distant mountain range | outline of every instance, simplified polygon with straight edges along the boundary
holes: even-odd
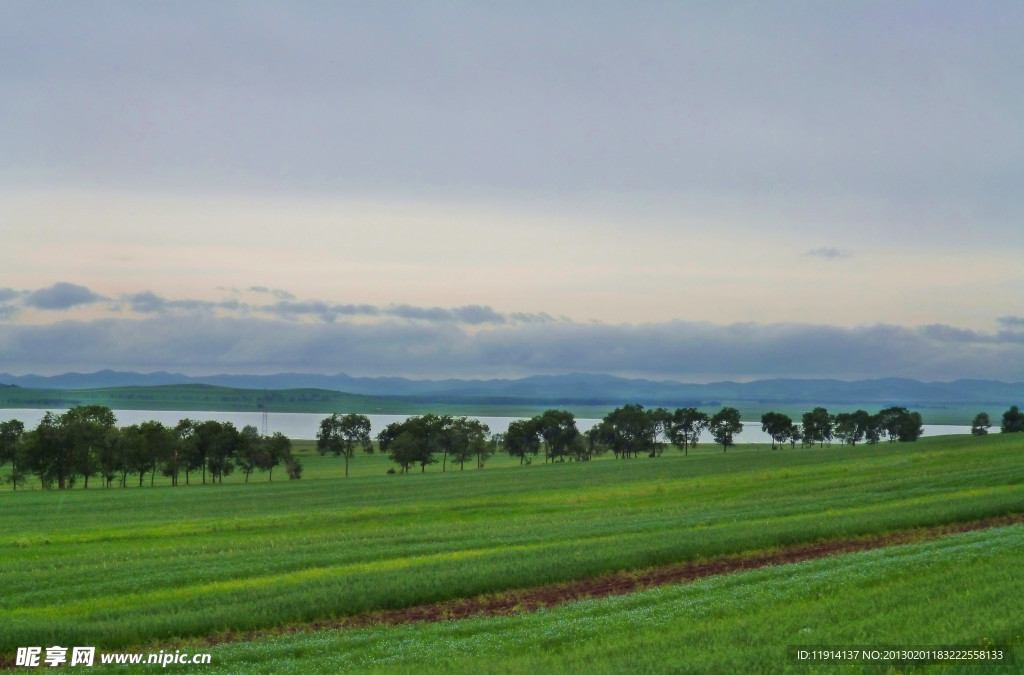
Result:
[[[193,376],[165,372],[143,373],[105,370],[93,373],[69,373],[53,376],[0,374],[0,384],[37,389],[87,389],[113,387],[185,384],[205,384],[244,389],[283,389],[312,388],[375,396],[397,397],[446,403],[475,402],[512,403],[519,401],[586,404],[616,404],[638,402],[648,405],[695,405],[717,401],[802,402],[817,404],[846,402],[906,405],[944,403],[987,403],[1024,405],[1024,384],[985,380],[959,380],[948,382],[927,382],[898,378],[851,381],[827,379],[774,379],[740,383],[727,381],[699,384],[624,378],[595,374],[540,375],[517,379],[463,380],[415,380],[393,377],[352,377],[344,374],[330,375],[287,373],[271,375],[227,375]]]

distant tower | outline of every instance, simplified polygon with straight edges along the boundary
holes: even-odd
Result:
[[[264,437],[267,436],[268,428],[268,413],[267,409],[268,401],[268,396],[266,388],[264,391],[264,402],[262,414],[262,434]]]

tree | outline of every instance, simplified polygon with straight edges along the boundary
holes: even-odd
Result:
[[[863,429],[859,426],[857,417],[852,413],[838,413],[835,417],[835,435],[844,444],[856,445],[857,442],[863,438]]]
[[[296,480],[301,479],[302,470],[303,468],[301,462],[296,457],[290,457],[286,464],[286,470],[290,480]]]
[[[245,425],[240,432],[238,440],[237,462],[239,467],[244,472],[246,484],[251,473],[260,465],[262,457],[265,451],[264,446],[264,439],[254,425]]]
[[[482,466],[482,457],[487,451],[489,440],[489,427],[485,424],[476,419],[469,419],[464,416],[450,421],[447,431],[450,440],[450,444],[453,460],[460,462],[460,470],[464,470],[464,462],[476,454],[478,467]]]
[[[144,476],[149,467],[149,458],[139,423],[121,428],[117,443],[120,451],[122,477],[121,486],[126,487],[128,473],[138,473],[139,479],[139,488],[143,485]]]
[[[179,421],[175,428],[176,441],[176,451],[172,460],[172,464],[165,466],[164,474],[172,478],[172,485],[177,485],[178,471],[185,471],[186,485],[190,484],[189,473],[199,467],[198,451],[195,446],[195,430],[198,423],[188,418],[184,418]],[[205,466],[205,458],[202,458],[202,465]],[[167,472],[174,470],[173,475]]]
[[[105,406],[96,405],[74,406],[58,418],[64,442],[68,445],[67,452],[72,459],[75,471],[84,477],[84,487],[88,488],[89,478],[98,472],[101,452],[108,448],[116,423],[116,419],[112,410]]]
[[[901,442],[914,442],[923,434],[923,420],[921,414],[917,412],[910,412],[904,416],[901,422],[897,439]]]
[[[501,434],[492,434],[488,439],[481,438],[473,440],[471,449],[477,460],[477,468],[482,470],[487,459],[494,455],[501,442],[502,437]]]
[[[651,422],[650,429],[651,434],[650,443],[650,457],[660,457],[663,452],[666,442],[670,442],[669,435],[673,425],[673,414],[664,407],[659,407],[648,411],[648,415]]]
[[[423,416],[411,417],[402,422],[391,423],[379,432],[377,436],[378,444],[382,452],[386,452],[391,460],[399,465],[405,473],[413,463],[421,464],[421,471],[425,471],[425,465],[436,462],[434,455],[440,447],[442,424],[441,418],[433,414],[428,414]]]
[[[617,458],[634,457],[644,452],[653,457],[656,453],[655,448],[658,429],[657,420],[641,405],[629,404],[614,410],[604,417],[598,428],[597,434],[600,442],[610,448]]]
[[[762,431],[768,434],[772,440],[772,449],[775,450],[775,443],[777,442],[781,445],[790,436],[793,423],[792,419],[788,416],[784,414],[775,412],[769,412],[762,415],[761,419],[762,425]]]
[[[979,436],[988,435],[988,430],[991,426],[991,422],[989,416],[986,412],[981,412],[973,419],[971,430],[972,435]]]
[[[59,490],[65,489],[74,483],[73,464],[74,456],[72,446],[66,442],[59,417],[47,410],[34,430],[25,435],[25,445],[26,467],[40,479],[40,483],[43,488],[51,488],[56,481]]]
[[[511,457],[518,457],[522,466],[527,455],[535,456],[539,453],[540,441],[537,425],[534,420],[516,420],[510,423],[504,437],[503,442],[505,450]]]
[[[899,436],[900,421],[909,411],[903,407],[891,407],[880,410],[877,416],[879,425],[885,432],[890,442],[895,442]]]
[[[1014,405],[1009,408],[1002,417],[1001,433],[1011,433],[1024,432],[1024,414],[1019,410],[1018,406]]]
[[[389,458],[393,462],[399,465],[403,473],[408,473],[409,468],[415,463],[420,455],[420,441],[412,431],[403,430],[385,443],[381,443],[382,449],[386,448]]]
[[[794,423],[790,427],[787,438],[791,444],[791,448],[795,448],[796,443],[803,441],[803,434],[800,425]]]
[[[710,419],[708,415],[692,407],[676,409],[666,431],[666,435],[672,444],[683,449],[684,454],[688,455],[688,446],[696,447],[702,432],[707,429],[710,423]]]
[[[161,463],[161,474],[172,479],[172,486],[177,486],[180,472],[185,469],[187,482],[187,447],[194,427],[192,422],[186,418],[182,420],[172,429],[167,429],[170,435],[169,444],[166,455]]]
[[[291,452],[291,442],[282,432],[275,432],[271,437],[263,439],[263,451],[259,456],[257,467],[260,471],[269,470],[268,478],[268,482],[272,482],[272,472],[274,467],[282,463],[288,464],[298,460],[293,460]]]
[[[358,446],[368,453],[373,453],[373,445],[370,437],[371,425],[369,418],[364,415],[352,414],[341,416],[336,412],[329,417],[322,420],[317,436],[317,451],[322,455],[329,451],[336,456],[345,456],[345,476],[348,477],[349,462]]]
[[[743,428],[740,418],[740,414],[737,409],[730,407],[724,407],[711,418],[709,428],[717,444],[723,445],[723,452],[725,452],[729,446],[734,445],[734,435],[740,433]]]
[[[20,465],[21,442],[24,434],[24,425],[20,420],[13,419],[0,423],[0,466],[11,462],[11,472],[4,480],[12,484],[12,489],[16,490],[18,485],[24,483],[24,474]]]
[[[833,418],[824,407],[816,407],[812,411],[805,413],[802,417],[802,423],[804,440],[813,446],[815,442],[819,443],[819,447],[822,447],[827,440],[830,444],[833,437]]]
[[[200,426],[198,431],[201,437],[209,429],[212,434],[209,439],[207,462],[211,472],[213,482],[223,483],[223,477],[230,474],[235,467],[241,442],[239,432],[231,422],[204,422]]]
[[[543,441],[545,450],[545,462],[549,459],[553,462],[557,459],[564,461],[569,446],[579,434],[575,421],[574,415],[570,412],[563,410],[550,409],[532,419],[537,433]]]

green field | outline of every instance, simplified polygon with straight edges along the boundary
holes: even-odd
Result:
[[[919,667],[918,672],[1019,672],[1024,664],[1024,620],[1019,609],[1024,592],[1024,527],[1015,526],[946,537],[940,540],[840,556],[661,587],[624,596],[584,601],[534,613],[448,622],[312,632],[207,648],[212,662],[201,671],[212,673],[400,672],[404,673],[551,672],[625,673],[634,672],[711,673],[834,672],[886,672],[866,665],[838,667],[801,665],[789,658],[788,647],[829,645],[842,647],[1010,645],[1013,649],[1014,665],[968,668]],[[906,665],[895,672],[915,672]]]
[[[10,655],[16,646],[71,643],[109,648],[166,639],[272,627],[587,577],[606,572],[1024,512],[1024,438],[1017,434],[983,437],[939,437],[908,444],[769,451],[755,446],[723,454],[709,446],[692,455],[519,467],[506,458],[479,470],[384,475],[388,462],[378,455],[356,457],[352,479],[339,478],[343,463],[335,457],[308,456],[304,480],[242,483],[237,476],[225,485],[0,492],[4,516],[0,651]]]

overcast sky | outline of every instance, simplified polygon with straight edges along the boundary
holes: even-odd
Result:
[[[202,373],[294,371],[425,377],[509,376],[580,371],[696,381],[784,376],[1024,379],[1024,5],[1019,2],[345,2],[4,2],[0,11],[0,372],[44,374],[114,368]]]

